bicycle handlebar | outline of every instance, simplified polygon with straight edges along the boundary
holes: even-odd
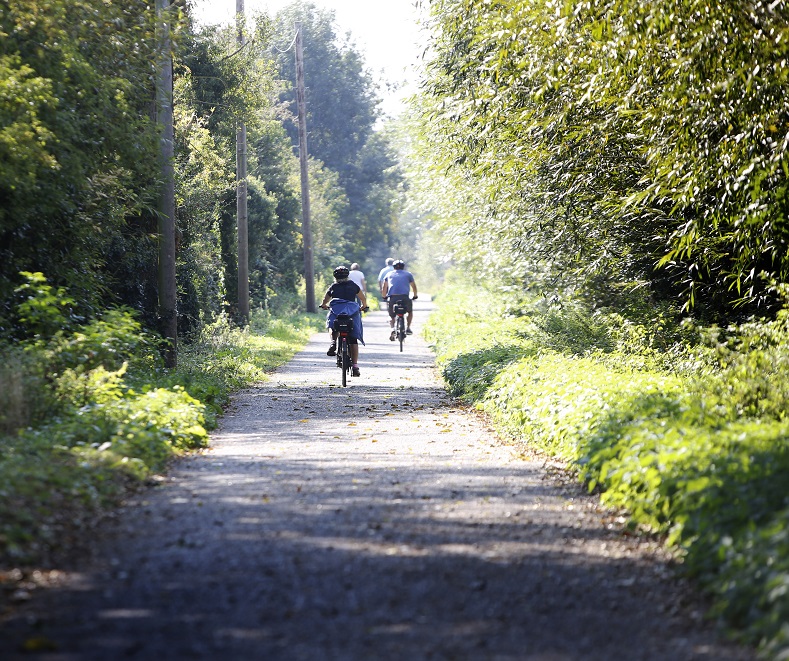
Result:
[[[322,305],[319,305],[320,308],[326,310],[330,309],[330,306],[321,304]],[[369,306],[365,306],[365,307],[359,309],[363,312],[367,312],[370,310]]]

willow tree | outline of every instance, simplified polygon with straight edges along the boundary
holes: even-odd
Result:
[[[676,298],[729,316],[737,305],[751,307],[770,302],[769,282],[787,279],[785,240],[787,157],[787,8],[782,0],[769,4],[731,0],[712,4],[698,0],[644,3],[627,0],[578,2],[522,0],[436,0],[430,3],[434,40],[427,89],[427,138],[449,166],[460,170],[487,199],[486,213],[467,236],[489,231],[499,237],[499,260],[538,260],[547,271],[566,281],[580,282],[584,292],[598,300],[628,288],[644,287],[657,297]]]

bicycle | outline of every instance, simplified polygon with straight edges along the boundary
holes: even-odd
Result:
[[[353,330],[353,321],[350,315],[339,314],[334,323],[334,330],[337,331],[337,365],[342,371],[341,383],[343,387],[347,387],[347,378],[350,374],[352,369],[352,361],[350,355],[349,344],[348,340]]]
[[[395,314],[395,328],[396,338],[399,342],[400,352],[403,352],[403,348],[406,335],[405,315],[407,311],[406,305],[401,299],[393,303],[393,311]]]
[[[355,302],[346,301],[342,299],[332,299],[328,305],[319,305],[323,309],[333,309],[337,306],[337,313],[332,324],[333,338],[333,344],[336,348],[337,365],[342,371],[341,385],[346,388],[348,375],[359,376],[359,371],[355,371],[351,354],[351,340],[354,336],[354,314],[347,313],[354,310],[362,312],[370,311],[368,307],[359,308]]]

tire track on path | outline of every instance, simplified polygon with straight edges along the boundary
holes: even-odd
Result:
[[[5,658],[71,659],[408,660],[424,659],[562,661],[698,660],[752,659],[751,652],[724,644],[701,616],[701,604],[672,575],[652,544],[622,536],[580,489],[550,482],[541,463],[515,456],[477,416],[452,403],[440,385],[429,349],[417,334],[429,305],[418,301],[414,330],[402,355],[389,339],[386,315],[379,311],[366,316],[360,376],[341,389],[339,371],[326,356],[327,334],[318,336],[266,384],[239,394],[214,435],[210,451],[179,461],[163,484],[130,501],[96,546],[93,557],[70,573],[64,586],[45,595],[14,621]],[[15,657],[20,641],[35,635],[55,649]]]

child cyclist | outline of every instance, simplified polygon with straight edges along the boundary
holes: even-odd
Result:
[[[353,280],[349,279],[349,269],[344,266],[339,266],[332,271],[335,281],[327,290],[319,307],[330,310],[327,316],[327,327],[333,339],[327,352],[328,357],[336,355],[337,332],[333,328],[337,314],[346,314],[352,317],[354,330],[349,340],[349,350],[352,363],[352,376],[356,377],[360,376],[358,361],[359,348],[357,343],[361,341],[364,345],[361,312],[368,310],[365,294],[359,286]]]

